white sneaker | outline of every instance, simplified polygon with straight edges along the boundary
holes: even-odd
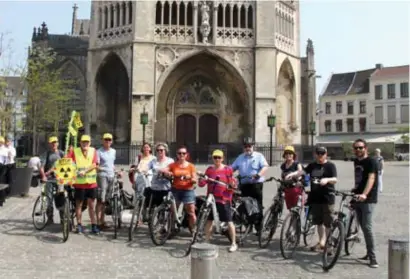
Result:
[[[231,244],[231,245],[228,250],[230,252],[234,252],[238,249],[238,245],[235,243]]]

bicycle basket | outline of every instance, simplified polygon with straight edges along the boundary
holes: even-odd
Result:
[[[140,174],[136,174],[135,179],[135,184],[134,182],[135,190],[136,195],[143,195],[145,188],[148,187],[148,181],[146,177],[144,175]]]

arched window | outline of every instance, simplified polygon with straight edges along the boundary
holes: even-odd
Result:
[[[225,8],[225,27],[231,27],[231,8],[229,4],[227,4]]]
[[[114,26],[114,6],[112,5],[110,5],[110,28],[113,28]]]
[[[118,2],[116,5],[116,27],[120,26],[121,22],[120,24],[120,14],[121,16],[120,9],[120,5]]]
[[[186,13],[185,9],[185,5],[184,2],[180,2],[179,7],[179,25],[185,25],[186,21],[185,18],[186,16],[185,11]]]
[[[103,9],[99,8],[98,13],[98,30],[100,30],[100,32],[103,28],[103,15],[102,10]]]
[[[156,6],[156,15],[155,24],[161,24],[162,7],[162,5],[160,1],[157,1]]]
[[[223,8],[222,4],[220,4],[218,5],[218,9],[217,16],[218,14],[217,25],[219,27],[223,27]]]
[[[104,29],[107,29],[108,27],[108,8],[109,7],[105,6],[104,11]]]
[[[128,9],[129,19],[128,17],[129,21],[128,24],[132,24],[133,16],[133,3],[134,2],[130,1],[128,3]]]
[[[172,2],[171,15],[171,25],[177,25],[177,20],[178,14],[177,14],[178,9],[176,1],[174,1]]]
[[[240,28],[247,28],[246,23],[246,9],[244,5],[241,5],[240,14]]]
[[[122,25],[126,25],[127,24],[126,21],[126,13],[127,9],[125,1],[122,5]]]
[[[170,6],[168,1],[165,1],[164,6],[164,13],[163,24],[170,24]]]
[[[193,2],[189,1],[187,7],[187,24],[188,26],[192,26],[193,24],[193,8],[192,3]]]
[[[239,20],[239,15],[238,6],[235,4],[233,8],[233,25],[232,27],[236,28],[240,27],[238,26]]]
[[[250,6],[248,8],[248,28],[251,29],[253,28],[253,8],[254,7]]]

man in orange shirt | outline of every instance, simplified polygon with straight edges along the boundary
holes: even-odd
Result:
[[[68,157],[72,159],[76,163],[78,172],[76,180],[74,184],[75,192],[74,196],[76,201],[77,233],[83,233],[84,229],[82,222],[82,206],[84,201],[87,201],[89,214],[92,225],[92,233],[98,234],[99,230],[96,223],[95,205],[95,201],[97,197],[97,179],[96,181],[97,173],[96,171],[97,167],[97,153],[94,147],[90,147],[90,136],[84,134],[81,138],[79,148],[74,148],[73,151],[68,154]]]

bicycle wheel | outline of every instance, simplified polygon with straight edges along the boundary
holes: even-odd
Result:
[[[276,231],[278,223],[279,214],[280,213],[275,211],[273,206],[267,210],[264,215],[262,223],[262,228],[258,238],[260,248],[266,248],[269,244],[272,239],[273,236]]]
[[[354,244],[358,242],[360,242],[359,233],[359,228],[356,215],[355,213],[351,213],[350,216],[346,234],[345,242],[344,246],[346,255],[350,255],[353,249]]]
[[[116,196],[115,195],[112,201],[112,215],[114,227],[114,239],[116,239],[117,238],[118,228],[119,213],[118,210],[118,197]]]
[[[132,215],[132,216],[129,227],[129,241],[131,241],[133,240],[133,236],[137,229],[139,225],[139,221],[141,216],[142,208],[142,207],[144,203],[144,199],[137,199]]]
[[[155,245],[160,246],[164,245],[168,239],[171,233],[172,223],[172,218],[170,208],[165,204],[161,204],[160,206],[156,207],[148,223],[149,231],[151,239]]]
[[[292,258],[297,247],[299,245],[301,232],[301,223],[299,214],[295,212],[290,212],[286,217],[283,222],[281,230],[280,239],[280,247],[281,253],[284,259]],[[287,252],[287,247],[289,249]],[[293,232],[290,230],[294,230]]]
[[[312,242],[315,238],[315,227],[316,227],[313,223],[312,215],[309,209],[307,215],[305,219],[305,223],[303,229],[303,239],[305,246],[311,246]]]
[[[65,242],[68,240],[70,229],[70,212],[69,205],[69,201],[66,197],[64,207],[61,214],[62,218],[61,222],[62,226],[63,238],[63,242]]]
[[[34,227],[38,230],[43,230],[46,226],[48,221],[47,210],[51,202],[49,197],[45,195],[41,195],[37,197],[37,198],[34,204],[32,214],[32,218]]]
[[[342,249],[344,240],[344,227],[342,222],[336,219],[332,225],[329,235],[327,237],[322,257],[323,269],[327,271],[334,267],[337,261]],[[337,232],[337,236],[335,238],[334,233]],[[329,257],[333,256],[333,258]]]
[[[187,256],[191,253],[192,245],[196,243],[203,235],[205,226],[209,216],[211,209],[210,207],[206,207],[204,206],[200,211],[196,224],[196,229],[193,234],[193,236],[190,242],[187,250],[185,256]]]

